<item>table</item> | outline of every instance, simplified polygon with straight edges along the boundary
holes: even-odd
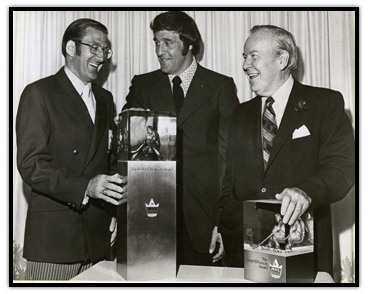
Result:
[[[138,281],[141,283],[187,283],[191,282],[196,283],[254,283],[244,279],[244,270],[240,268],[218,267],[190,266],[186,265],[181,265],[176,279],[148,281]],[[98,263],[86,271],[75,277],[69,282],[86,282],[123,283],[137,283],[136,281],[128,282],[123,279],[116,271],[116,261],[103,261]],[[323,272],[319,272],[316,277],[315,283],[334,283],[332,277],[327,273]]]

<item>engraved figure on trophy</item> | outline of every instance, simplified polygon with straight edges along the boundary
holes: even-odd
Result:
[[[285,237],[285,225],[280,214],[275,214],[275,219],[276,223],[270,235],[257,245],[252,246],[253,249],[260,247],[265,250],[270,250],[272,247],[274,252],[282,252],[280,244],[285,244],[285,253],[290,253],[295,245],[304,243],[305,234],[308,236],[308,241],[313,245],[313,218],[308,212],[306,215],[306,219],[307,227],[305,223],[301,217],[290,227],[289,233],[287,237]],[[261,245],[268,240],[267,245],[263,246]]]
[[[275,217],[276,224],[273,229],[271,234],[263,241],[256,247],[258,247],[268,239],[269,240],[267,245],[260,248],[264,249],[269,250],[274,247],[274,252],[281,252],[281,248],[280,244],[285,242],[285,225],[282,221],[282,218],[280,214],[276,214]]]
[[[172,126],[172,122],[175,120],[170,113],[163,113],[160,115],[156,112],[137,110],[131,110],[120,113],[115,119],[115,123],[118,127],[117,138],[117,142],[118,160],[151,161],[168,161],[175,160],[176,156],[176,129]]]
[[[118,128],[117,133],[117,154],[120,156],[118,157],[127,158],[129,151],[129,133],[127,129],[127,127],[119,127],[122,123],[123,120],[120,114],[113,119],[115,123]]]
[[[154,130],[152,126],[148,126],[146,127],[147,131],[147,135],[146,139],[135,151],[131,151],[130,154],[130,159],[133,160],[163,160],[164,158],[160,152],[160,145],[161,147],[160,137],[158,133]]]
[[[311,214],[310,213],[306,213],[306,218],[305,223],[306,221],[306,225],[305,229],[308,237],[308,241],[312,244],[314,244],[314,235],[313,218]]]
[[[128,141],[129,136],[128,132],[126,128],[122,128],[124,129],[119,129],[118,133],[119,131],[117,146],[117,153],[119,154],[121,151],[127,153],[129,152],[129,148]]]
[[[299,244],[303,242],[304,241],[305,233],[305,226],[304,221],[300,218],[298,218],[296,222],[290,227],[290,232],[287,238],[286,237],[287,242],[285,250],[286,253],[288,253],[292,251],[292,247],[296,244]]]
[[[156,131],[155,132],[151,126],[147,126],[147,138],[144,143],[145,145],[143,149],[144,158],[147,160],[163,160],[164,158],[160,152],[160,148],[161,144],[159,135]]]
[[[250,245],[252,246],[256,246],[256,244],[254,244],[253,239],[254,233],[252,228],[246,228],[246,236],[248,236],[250,241]]]

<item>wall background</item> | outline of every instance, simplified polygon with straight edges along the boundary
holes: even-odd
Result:
[[[101,22],[108,28],[111,47],[114,53],[112,59],[104,65],[97,82],[113,93],[117,110],[120,111],[125,103],[125,98],[129,90],[130,82],[134,75],[158,69],[159,65],[154,50],[153,36],[149,26],[153,18],[163,11],[18,11],[13,13],[13,98],[13,228],[13,279],[22,279],[26,263],[22,257],[22,252],[27,202],[30,189],[22,180],[16,168],[16,138],[14,126],[20,96],[26,85],[39,79],[55,73],[65,64],[61,52],[61,40],[66,27],[76,19],[84,17],[92,18]],[[346,11],[278,11],[186,11],[196,22],[201,33],[204,45],[198,59],[201,65],[234,78],[240,102],[249,101],[253,96],[242,68],[243,59],[242,55],[244,43],[253,25],[270,24],[282,27],[294,34],[299,50],[299,59],[298,68],[292,76],[300,82],[314,86],[331,88],[342,93],[345,100],[345,107],[355,130],[355,13]],[[355,282],[355,193],[354,188],[344,200],[332,205],[333,210],[335,251],[334,259],[335,269],[334,278],[336,282]]]

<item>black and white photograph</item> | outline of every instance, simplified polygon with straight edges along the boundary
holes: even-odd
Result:
[[[358,6],[330,7],[230,7],[125,7],[43,7],[9,6],[10,69],[9,76],[11,150],[12,186],[10,190],[10,241],[13,247],[12,273],[9,277],[10,287],[84,285],[95,283],[125,287],[144,285],[196,286],[249,287],[273,284],[277,287],[320,284],[329,287],[338,285],[359,287],[358,232],[358,138],[358,47],[360,10]]]

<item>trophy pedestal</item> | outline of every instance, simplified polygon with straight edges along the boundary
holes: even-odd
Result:
[[[176,277],[176,161],[170,161],[163,162],[155,161],[130,161],[128,162],[119,162],[119,174],[128,175],[128,199],[127,204],[118,207],[117,268],[118,272],[126,281],[143,280],[167,279]]]
[[[117,136],[118,170],[119,175],[127,176],[127,203],[117,207],[118,232],[117,237],[117,271],[127,281],[142,280],[158,280],[175,278],[177,269],[176,258],[176,115],[171,113],[130,110],[121,112],[114,122],[118,125]]]
[[[312,212],[303,215],[297,220],[293,226],[284,225],[280,213],[281,201],[273,200],[254,200],[244,202],[244,279],[262,283],[314,283],[314,270],[313,253],[314,249],[313,242],[313,216]]]

